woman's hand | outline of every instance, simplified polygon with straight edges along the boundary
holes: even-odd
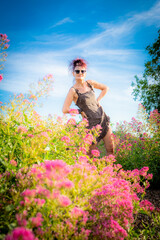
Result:
[[[82,118],[86,118],[87,120],[87,114],[86,116],[85,112],[81,112]]]
[[[101,106],[99,100],[97,100],[97,104],[99,108]]]

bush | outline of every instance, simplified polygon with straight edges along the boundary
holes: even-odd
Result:
[[[129,123],[125,121],[122,123],[117,123],[116,128],[113,134],[114,141],[115,145],[115,156],[117,163],[121,164],[124,169],[127,170],[140,169],[145,166],[149,168],[149,173],[154,175],[151,181],[151,187],[155,188],[159,188],[160,184],[160,159],[159,155],[160,151],[160,115],[157,110],[151,111],[149,118],[144,107],[140,103],[138,111],[137,119],[133,118]],[[100,145],[100,149],[103,149],[102,145]]]
[[[115,164],[115,157],[111,155],[107,157],[100,158],[98,150],[91,151],[94,157],[90,158],[86,155],[90,145],[95,139],[99,130],[98,126],[91,130],[86,129],[87,122],[84,120],[77,123],[73,117],[68,120],[60,118],[54,120],[50,117],[44,121],[35,111],[34,106],[35,95],[32,94],[32,98],[27,98],[22,95],[17,96],[7,105],[1,106],[1,132],[0,143],[1,141],[0,191],[1,195],[0,206],[1,213],[0,220],[1,239],[6,236],[6,239],[25,239],[25,235],[30,239],[106,239],[110,238],[119,239],[124,239],[128,234],[129,230],[133,224],[134,216],[142,208],[141,203],[151,175],[147,175],[148,168],[143,168],[139,171],[123,171],[121,164]],[[139,191],[142,195],[142,199],[137,197]]]

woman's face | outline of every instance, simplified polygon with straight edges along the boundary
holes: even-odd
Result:
[[[86,68],[81,66],[76,66],[74,70],[73,75],[74,76],[76,80],[83,80],[86,76]]]

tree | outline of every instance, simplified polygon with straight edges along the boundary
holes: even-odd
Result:
[[[146,49],[151,57],[151,60],[146,62],[145,64],[145,68],[144,73],[142,79],[140,79],[136,76],[135,75],[136,83],[132,82],[131,86],[134,87],[132,94],[134,96],[134,100],[137,100],[138,97],[144,107],[145,107],[147,112],[149,113],[155,109],[158,109],[158,112],[160,112],[160,30],[159,28],[158,33],[159,35],[157,40],[151,45],[147,45]]]

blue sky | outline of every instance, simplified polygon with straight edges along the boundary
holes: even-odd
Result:
[[[115,0],[110,1],[106,0],[73,1],[29,0],[27,1],[21,0],[10,1],[0,1],[1,11],[0,32],[7,34],[10,41],[10,46],[8,50],[8,55],[5,67],[2,72],[4,78],[0,85],[0,101],[4,102],[8,100],[10,95],[14,93],[25,93],[29,88],[30,83],[37,81],[47,74],[53,74],[54,78],[54,90],[47,99],[43,100],[43,107],[38,109],[39,114],[46,116],[49,114],[62,116],[62,109],[63,103],[69,89],[73,83],[73,77],[68,71],[68,65],[71,60],[77,57],[83,57],[88,61],[89,65],[87,73],[87,79],[92,79],[106,84],[110,89],[106,96],[101,100],[101,104],[113,123],[125,120],[130,121],[133,116],[135,117],[138,109],[138,103],[133,100],[131,84],[135,75],[142,76],[144,69],[144,64],[148,59],[148,55],[145,49],[147,45],[153,43],[158,36],[158,30],[160,27],[160,1],[150,0],[119,1]],[[95,91],[98,97],[99,92]]]

